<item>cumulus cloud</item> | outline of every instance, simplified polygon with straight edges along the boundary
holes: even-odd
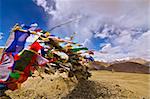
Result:
[[[81,44],[84,46],[90,46],[90,40],[89,39],[85,39],[85,41]]]
[[[132,39],[129,33],[122,37],[120,37],[116,38],[120,41],[117,42],[118,44],[114,46],[112,44],[114,41],[116,44],[116,40],[115,40],[110,43],[105,44],[105,46],[99,51],[95,51],[95,58],[99,60],[111,61],[119,59],[125,59],[130,57],[131,58],[138,58],[138,57],[150,60],[150,55],[147,53],[150,53],[150,44],[149,46],[150,38],[150,31],[149,31],[142,33],[142,35],[135,39],[133,37]]]
[[[33,0],[36,4],[44,9],[44,11],[48,13],[52,11],[53,9],[54,11],[53,4],[54,6],[53,2],[54,3],[52,0],[46,1],[48,0]],[[50,3],[52,4],[49,4]]]
[[[79,18],[77,20],[61,27],[55,29],[53,32],[58,33],[60,34],[58,35],[68,36],[72,34],[73,32],[77,32],[76,36],[75,37],[79,42],[84,44],[86,46],[91,46],[92,42],[91,40],[94,38],[99,38],[99,40],[106,38],[107,41],[104,43],[102,49],[99,50],[101,51],[96,51],[96,57],[99,59],[104,59],[109,60],[118,58],[129,57],[149,57],[147,53],[149,46],[145,43],[149,42],[149,32],[143,31],[144,30],[148,30],[150,27],[149,23],[150,23],[148,19],[150,15],[150,1],[148,0],[33,0],[37,5],[43,8],[45,12],[52,16],[53,17],[49,19],[48,24],[49,28],[56,25],[71,19]],[[102,53],[100,52],[107,52],[106,54]]]
[[[118,24],[119,26],[122,25],[128,27],[148,24],[147,19],[148,21],[148,18],[149,0],[108,0],[32,0],[39,6],[43,7],[46,12],[54,16],[53,18],[56,22],[55,18],[58,21],[65,20],[72,17],[79,16],[84,16],[84,18],[86,21],[92,19],[94,20],[89,24],[94,23],[98,23],[95,21],[106,21],[111,23],[112,22]],[[54,5],[55,3],[55,7]],[[87,23],[89,23],[88,21]]]
[[[54,18],[50,19],[49,26],[63,22],[71,18],[76,18],[74,17],[82,16],[82,18],[77,22],[73,22],[75,23],[64,26],[65,31],[68,33],[73,32],[71,31],[76,31],[80,34],[79,38],[84,39],[86,38],[85,34],[89,34],[88,38],[92,37],[91,36],[91,34],[90,30],[93,29],[97,28],[97,27],[100,23],[105,22],[115,24],[119,26],[128,27],[133,27],[140,26],[142,25],[147,26],[148,22],[147,23],[148,18],[149,17],[145,15],[148,14],[148,0],[134,0],[130,1],[126,0],[34,0],[34,3],[35,1],[37,5],[43,7],[45,11],[49,14],[53,16],[53,17]],[[60,30],[59,28],[57,32],[59,31]],[[54,5],[55,3],[55,7]]]

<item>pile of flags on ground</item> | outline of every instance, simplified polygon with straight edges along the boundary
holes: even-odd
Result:
[[[84,79],[88,79],[91,75],[88,70],[88,63],[89,63],[95,60],[92,56],[94,53],[81,45],[72,41],[74,37],[72,35],[69,40],[63,39],[51,34],[50,32],[40,29],[36,23],[34,23],[29,26],[16,24],[13,28],[12,31],[11,35],[15,36],[14,37],[13,40],[10,45],[6,48],[4,50],[2,54],[2,57],[0,61],[0,90],[3,89],[9,89],[14,90],[20,88],[22,83],[26,81],[34,72],[36,70],[43,69],[44,67],[44,72],[49,74],[51,73],[56,74],[54,73],[58,71],[61,72],[66,72],[68,75],[68,77],[76,77],[77,80]],[[32,43],[31,45],[25,46],[27,38],[31,35],[35,35],[36,37]]]

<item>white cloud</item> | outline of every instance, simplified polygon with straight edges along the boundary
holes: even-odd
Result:
[[[129,51],[133,53],[137,56],[142,56],[146,58],[149,58],[150,60],[150,54],[149,56],[150,50],[150,31],[144,33],[137,39],[133,40],[130,47],[128,48],[132,51]]]
[[[5,48],[5,46],[0,46],[0,48]]]
[[[0,32],[0,41],[3,37],[3,33]]]
[[[33,0],[37,5],[42,7],[44,10],[45,11],[48,13],[49,12],[52,10],[52,6],[48,6],[48,4],[47,0]]]
[[[99,51],[95,51],[94,54],[94,56],[95,60],[99,60],[109,62],[119,59],[123,59],[128,57],[130,56],[125,56],[125,54],[119,53],[112,53],[114,54],[110,53],[104,53]]]
[[[130,32],[126,32],[126,35],[118,36],[115,40],[110,43],[106,44],[100,51],[96,51],[95,57],[99,60],[103,60],[110,61],[118,59],[130,57],[134,57],[136,58],[138,57],[150,60],[150,55],[147,53],[150,53],[150,31],[146,31],[148,32],[145,32],[140,36],[136,39],[130,37]],[[117,43],[116,42],[118,43],[114,46],[113,47],[111,43],[115,43],[113,42]],[[101,53],[101,52],[105,52],[106,53]]]
[[[68,36],[75,32],[78,34],[74,37],[81,43],[89,47],[91,43],[90,39],[94,37],[97,38],[97,37],[102,39],[107,37],[109,41],[107,41],[106,45],[102,48],[101,52],[108,52],[106,53],[101,53],[97,51],[95,56],[99,59],[102,59],[109,60],[128,57],[141,57],[150,58],[150,56],[146,53],[149,53],[150,48],[148,44],[149,40],[149,32],[144,32],[146,33],[140,32],[132,31],[132,29],[137,29],[137,27],[146,28],[150,28],[149,22],[148,21],[150,10],[148,10],[149,8],[150,1],[148,0],[34,0],[35,3],[43,8],[45,12],[53,16],[53,17],[49,19],[48,26],[50,26],[51,27],[66,21],[70,19],[75,18],[81,17],[81,18],[73,22],[58,28],[52,32],[59,33],[59,35],[63,35]],[[93,37],[93,33],[91,31],[91,30],[95,32],[96,33]],[[99,30],[101,25],[102,26],[103,30]],[[53,8],[55,7],[56,9]]]
[[[79,17],[79,16],[82,17],[78,22],[75,22],[65,26],[63,26],[63,28],[56,29],[55,32],[59,32],[63,29],[67,34],[72,32],[76,32],[78,33],[77,38],[79,38],[79,41],[82,42],[87,38],[90,39],[92,36],[90,30],[93,30],[97,28],[99,24],[104,23],[102,22],[114,24],[123,27],[133,27],[137,26],[146,25],[146,27],[148,23],[147,22],[148,18],[149,17],[144,14],[148,14],[148,0],[134,0],[130,1],[122,0],[34,0],[34,3],[35,1],[37,5],[43,7],[46,12],[47,13],[52,15],[53,17],[54,18],[50,19],[49,26],[53,26],[62,22],[64,22],[69,19]],[[105,38],[106,34],[99,34],[99,37]],[[54,6],[51,4],[55,4],[56,9],[54,11],[53,8]]]
[[[124,30],[122,31],[121,31],[120,35],[117,36],[113,41],[114,44],[117,45],[121,45],[128,46],[128,43],[129,45],[132,41],[132,39],[130,31]]]
[[[90,41],[91,40],[87,39],[81,44],[84,46],[88,46],[90,42]]]
[[[139,25],[148,24],[147,19],[148,21],[148,14],[149,0],[134,0],[130,1],[124,0],[32,0],[39,6],[43,7],[46,12],[54,16],[53,19],[58,22],[62,20],[65,20],[72,17],[79,16],[88,16],[83,18],[86,19],[87,22],[85,24],[90,22],[87,21],[93,19],[92,21],[93,23],[97,23],[96,21],[114,22],[115,23],[122,26],[131,27]],[[56,10],[53,10],[53,4],[55,4],[56,8]]]

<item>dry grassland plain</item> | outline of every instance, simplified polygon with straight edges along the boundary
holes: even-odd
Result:
[[[130,90],[134,92],[135,93],[137,94],[135,95],[142,96],[140,97],[145,96],[150,97],[150,74],[145,74],[129,73],[118,72],[102,71],[92,71],[92,75],[93,74],[91,78],[91,80],[98,81],[102,81],[114,83],[120,85],[120,86]]]

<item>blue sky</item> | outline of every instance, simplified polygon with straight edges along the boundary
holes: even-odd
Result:
[[[31,0],[1,0],[0,5],[0,22],[0,32],[4,33],[3,34],[3,39],[0,40],[0,46],[4,45],[7,40],[8,37],[11,29],[16,23],[25,24],[29,25],[34,22],[38,23],[40,28],[42,28],[48,30],[49,27],[47,26],[48,22],[51,18],[51,15],[47,14],[42,7],[36,5],[36,3]],[[105,41],[100,39],[98,40],[96,39],[91,41],[93,41],[93,43],[97,43]],[[99,49],[99,45],[95,44],[98,46],[89,46],[90,48]],[[56,33],[58,36],[65,37],[66,34],[62,34],[58,33],[58,34]],[[65,31],[63,28],[58,30],[62,32],[62,31],[66,33],[69,31]],[[54,31],[54,32],[58,32],[59,31]],[[49,24],[50,26],[52,25],[50,24]],[[61,21],[64,22],[66,21]],[[60,21],[59,23],[61,23]],[[72,30],[71,32],[73,32]]]
[[[105,60],[109,61],[121,58],[134,57],[141,57],[146,59],[150,59],[150,55],[146,53],[150,53],[150,47],[147,42],[150,42],[150,24],[149,26],[150,21],[149,19],[150,15],[150,11],[149,7],[150,1],[148,0],[0,0],[0,34],[3,33],[3,39],[0,39],[0,46],[5,44],[10,31],[12,27],[16,23],[22,23],[28,25],[35,22],[39,24],[39,27],[48,30],[52,27],[70,20],[76,19],[76,20],[68,24],[62,26],[52,31],[52,33],[58,36],[64,38],[72,35],[74,31],[78,34],[75,35],[75,41],[81,43],[90,49],[95,50],[95,57],[100,60]]]
[[[39,7],[31,0],[0,0],[0,32],[4,33],[4,36],[2,40],[0,40],[0,45],[4,45],[11,29],[16,23],[25,24],[29,25],[34,22],[37,22],[41,28],[46,29],[47,29],[47,21],[49,17],[45,12],[44,14],[44,10],[40,7]]]

